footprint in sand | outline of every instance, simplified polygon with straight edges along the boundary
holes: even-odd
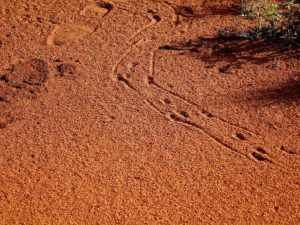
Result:
[[[2,76],[2,80],[9,86],[13,88],[18,89],[28,90],[40,86],[46,82],[48,78],[49,72],[48,66],[46,62],[40,59],[31,59],[31,60],[24,62],[19,63],[12,68],[11,72],[6,75]]]
[[[98,27],[89,25],[85,24],[75,23],[73,24],[66,24],[56,25],[52,31],[47,39],[47,44],[54,47],[57,46],[67,45],[72,43],[79,44],[79,40],[83,39],[87,36],[93,33]],[[113,5],[111,3],[103,1],[99,1],[98,3],[90,4],[86,5],[79,13],[81,16],[98,20],[104,17],[113,9]]]
[[[63,63],[61,64],[56,67],[58,74],[59,77],[64,77],[66,79],[73,80],[75,78],[76,72],[76,66],[73,64],[67,63]]]
[[[95,28],[86,25],[78,24],[71,24],[73,25],[67,24],[63,24],[65,25],[59,25],[54,28],[50,34],[47,40],[47,44],[51,46],[59,46],[66,45],[72,43],[77,43],[78,45],[79,40],[83,39],[83,38],[92,33],[93,33]]]
[[[6,73],[0,76],[0,129],[4,128],[9,124],[13,122],[13,117],[10,115],[13,110],[14,104],[18,99],[23,97],[36,98],[36,93],[45,82],[47,81],[49,74],[48,64],[44,61],[40,59],[32,59],[25,62],[21,62],[14,66]]]

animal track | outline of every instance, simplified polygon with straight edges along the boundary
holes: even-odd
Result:
[[[280,149],[281,150],[287,153],[292,155],[297,154],[296,152],[289,150],[285,149],[285,147],[283,146],[281,146]]]
[[[95,31],[95,27],[87,26],[88,25],[75,24],[71,25],[69,24],[65,24],[63,25],[56,25],[55,27],[50,34],[47,40],[47,44],[54,47],[57,46],[67,45],[73,43],[79,44],[79,40],[80,40],[84,39],[87,35],[91,34]]]
[[[31,59],[25,62],[21,62],[15,65],[4,74],[0,76],[0,129],[3,129],[7,127],[7,125],[12,123],[14,119],[11,115],[14,109],[14,104],[19,100],[25,97],[26,98],[33,99],[37,97],[36,92],[40,91],[45,84],[49,78],[49,68],[48,63],[41,59]],[[62,63],[56,68],[60,76],[69,79],[73,79],[76,73],[76,69],[75,65],[67,63]]]
[[[129,49],[127,49],[117,62],[113,68],[112,75],[112,81],[118,81],[122,83],[131,90],[135,92],[139,96],[144,99],[144,102],[148,104],[151,108],[167,119],[189,126],[196,128],[209,137],[218,144],[239,155],[241,155],[249,159],[252,159],[246,149],[242,150],[238,150],[238,144],[226,137],[226,132],[219,133],[218,128],[222,127],[228,130],[228,132],[239,131],[238,133],[245,132],[251,135],[255,135],[253,132],[246,128],[229,122],[222,118],[215,116],[211,113],[203,109],[198,105],[187,98],[169,89],[164,87],[157,82],[154,77],[155,73],[154,69],[155,65],[155,50],[150,52],[149,69],[149,74],[145,76],[146,83],[136,84],[143,80],[138,81],[134,79],[129,81],[123,74],[127,73],[123,71],[119,73],[119,68],[128,69],[125,64],[128,64],[127,57],[132,54],[132,51],[138,51],[133,44]],[[152,94],[166,97],[162,99],[167,99],[164,104],[157,105],[156,101],[152,98],[146,96]],[[191,108],[199,116],[190,115],[189,110],[181,110],[177,113],[174,107],[180,107],[183,109],[186,107]],[[140,84],[146,88],[146,95],[140,92]],[[140,76],[132,76],[136,78]],[[175,102],[172,105],[171,102]]]
[[[246,127],[228,120],[202,107],[199,103],[195,102],[185,95],[176,91],[172,84],[162,83],[156,77],[156,52],[168,50],[175,51],[197,51],[199,46],[195,46],[195,49],[189,49],[193,42],[189,41],[183,46],[163,45],[153,44],[145,45],[142,39],[138,39],[139,34],[143,34],[147,29],[151,29],[154,25],[160,22],[161,18],[152,10],[148,10],[150,22],[138,30],[127,41],[128,47],[124,49],[123,53],[115,63],[112,69],[111,78],[112,82],[118,82],[128,88],[128,91],[133,92],[138,96],[154,111],[169,121],[186,126],[196,130],[206,136],[213,142],[223,148],[247,159],[256,162],[268,162],[274,165],[281,167],[274,159],[267,151],[260,147],[253,151],[253,145],[262,146],[263,140],[258,133]],[[177,16],[188,17],[196,16],[193,9],[186,7],[178,7],[176,13]],[[143,53],[143,57],[138,56]],[[148,60],[144,59],[148,56]],[[146,67],[143,71],[140,70]]]
[[[21,62],[14,66],[4,75],[0,76],[0,110],[1,108],[0,117],[0,129],[4,128],[9,124],[13,122],[13,119],[10,115],[11,110],[13,105],[19,98],[26,97],[35,98],[35,92],[39,90],[42,85],[47,81],[49,74],[49,70],[48,66],[46,62],[40,59],[32,59],[25,62]]]
[[[256,138],[259,142],[259,135],[247,128],[226,120],[213,114],[196,103],[184,96],[177,93],[169,88],[163,86],[155,80],[155,51],[162,51],[158,49],[150,51],[149,68],[149,74],[145,75],[145,78],[143,79],[135,73],[141,73],[138,71],[132,71],[130,66],[125,66],[131,63],[125,60],[133,55],[132,51],[140,51],[133,44],[118,60],[113,68],[112,77],[111,75],[112,81],[120,82],[138,95],[152,109],[168,120],[187,126],[195,128],[201,133],[208,136],[212,141],[226,149],[238,155],[245,157],[250,160],[257,162],[261,162],[265,161],[281,167],[266,156],[260,154],[267,154],[267,152],[261,148],[257,148],[257,152],[251,151],[253,143],[252,143]],[[125,76],[127,72],[132,74],[131,79]],[[135,57],[134,64],[141,63],[143,62],[137,62]],[[158,101],[152,96],[157,96]],[[177,108],[181,108],[182,110],[177,111]],[[145,91],[140,91],[142,87]],[[139,81],[135,77],[139,77]],[[142,80],[147,81],[142,83]],[[237,138],[232,138],[233,136]]]
[[[64,64],[61,64],[57,66],[57,70],[59,74],[59,76],[69,79],[74,79],[74,75],[76,74],[76,66],[72,64],[66,63],[62,63]]]
[[[49,72],[48,66],[47,63],[40,59],[32,59],[26,62],[17,64],[17,65],[12,68],[12,72],[2,78],[7,84],[8,85],[14,88],[21,89],[32,89],[32,87],[35,87],[40,86],[46,82],[48,78]]]

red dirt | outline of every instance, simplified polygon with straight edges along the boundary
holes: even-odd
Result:
[[[224,40],[216,37],[221,28],[233,26],[238,19],[232,8],[238,9],[239,1],[178,0],[174,1],[152,0],[66,1],[26,0],[0,1],[0,190],[0,224],[296,224],[300,222],[299,161],[300,148],[299,113],[300,96],[298,50],[283,51],[276,45],[261,41]]]

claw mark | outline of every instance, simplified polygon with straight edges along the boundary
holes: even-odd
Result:
[[[268,154],[267,153],[263,148],[260,147],[257,147],[257,151],[258,151],[264,154]]]
[[[251,155],[259,161],[266,161],[272,163],[274,163],[272,161],[263,156],[258,153],[254,152],[252,152]]]
[[[127,86],[136,92],[138,91],[131,85],[129,81],[120,74],[117,75],[117,80],[122,82],[126,84],[126,86]]]
[[[188,113],[184,111],[180,111],[180,114],[186,118],[190,117],[189,116],[189,114]]]
[[[238,133],[237,132],[236,137],[243,141],[247,139],[245,137],[242,133]]]

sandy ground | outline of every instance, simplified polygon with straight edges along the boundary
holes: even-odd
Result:
[[[239,1],[173,0],[112,0],[108,1],[64,0],[0,0],[0,224],[300,224],[299,126],[300,118],[299,104],[300,100],[299,51],[292,49],[287,53],[262,41],[227,41],[216,38],[220,28],[233,26],[238,18],[232,8],[238,8]]]

